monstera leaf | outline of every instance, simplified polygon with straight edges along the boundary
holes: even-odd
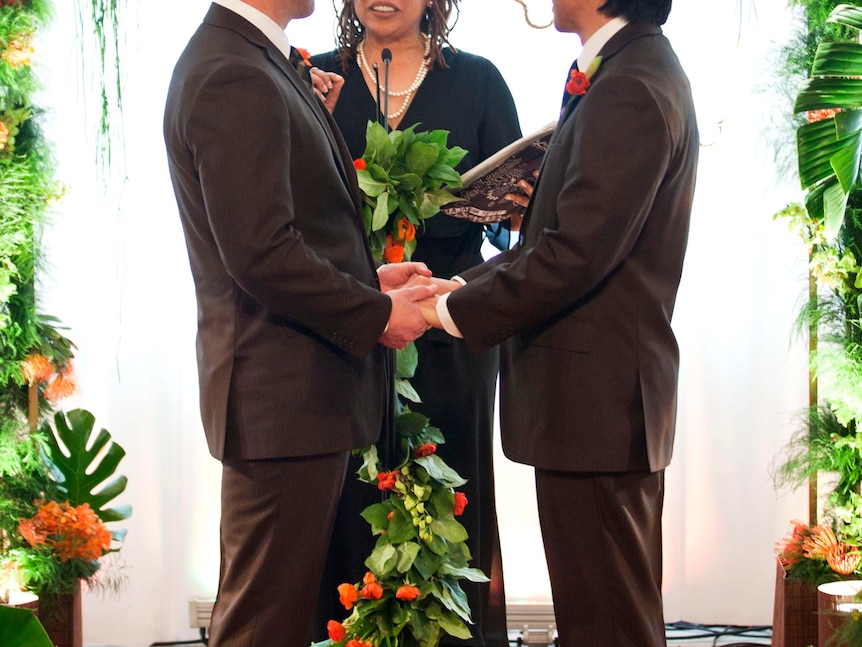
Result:
[[[31,610],[0,605],[0,645],[7,647],[52,647],[53,644],[42,626]]]
[[[131,514],[131,506],[105,508],[106,504],[124,491],[127,484],[127,478],[123,475],[110,480],[125,454],[124,448],[112,441],[110,434],[103,428],[94,434],[95,417],[87,410],[77,409],[66,413],[58,412],[54,415],[54,428],[46,421],[41,428],[48,440],[51,462],[60,487],[71,504],[75,506],[87,503],[103,522],[109,522],[127,519]],[[115,539],[120,539],[118,532],[114,532]]]

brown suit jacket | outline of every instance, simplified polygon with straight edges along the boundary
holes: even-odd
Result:
[[[679,358],[671,320],[687,242],[698,152],[698,134],[689,84],[670,45],[656,26],[631,23],[615,35],[599,54],[604,58],[585,95],[569,103],[551,140],[523,227],[521,245],[464,274],[469,283],[449,296],[449,311],[470,346],[478,353],[503,341],[501,419],[504,452],[513,460],[552,470],[591,471],[661,470],[670,462],[674,434]]]
[[[363,227],[358,189],[350,156],[329,116],[281,52],[253,25],[229,10],[214,4],[176,65],[167,99],[164,126],[170,171],[185,234],[198,304],[197,347],[202,417],[211,453],[217,457],[252,459],[323,454],[369,445],[377,439],[387,400],[385,349],[376,343],[390,315],[390,299],[381,293]]]

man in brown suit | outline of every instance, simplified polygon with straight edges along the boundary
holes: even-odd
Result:
[[[661,518],[665,469],[671,458],[675,424],[679,357],[671,320],[687,242],[698,153],[698,134],[689,83],[661,28],[669,13],[672,0],[553,0],[556,29],[579,34],[585,46],[577,62],[580,71],[595,71],[587,82],[575,70],[567,87],[571,92],[549,146],[526,213],[519,246],[462,275],[454,289],[426,311],[430,322],[462,337],[478,353],[504,341],[501,365],[501,423],[504,451],[510,459],[535,466],[538,507],[561,647],[653,647],[666,644],[661,595]]]
[[[220,578],[209,643],[211,647],[306,647],[329,536],[350,450],[375,443],[392,401],[390,354],[383,346],[402,347],[427,329],[416,301],[434,295],[431,286],[403,286],[411,277],[431,274],[420,263],[376,267],[365,238],[358,187],[351,158],[328,113],[290,61],[296,55],[283,31],[290,20],[311,14],[314,0],[216,0],[176,64],[167,99],[164,126],[171,176],[184,229],[198,304],[198,358],[202,417],[210,452],[223,463]]]

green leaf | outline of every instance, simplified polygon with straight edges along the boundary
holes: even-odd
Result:
[[[831,22],[843,24],[858,29],[862,29],[862,8],[847,4],[842,4],[835,7],[827,19],[827,22]]]
[[[354,454],[360,454],[363,460],[362,464],[357,471],[360,480],[367,483],[376,484],[379,471],[379,460],[376,446],[372,445],[360,450],[354,450]]]
[[[379,577],[384,577],[394,570],[398,562],[397,550],[390,544],[376,546],[365,562],[366,566]]]
[[[407,151],[405,158],[405,165],[407,170],[420,178],[426,174],[436,164],[440,151],[439,145],[432,143],[424,143],[417,140]],[[421,178],[418,183],[421,184]]]
[[[396,393],[402,397],[414,403],[421,403],[421,399],[418,393],[409,381],[408,379],[402,378],[396,378],[395,385]]]
[[[431,525],[431,530],[436,534],[452,543],[466,541],[468,537],[468,533],[462,524],[452,518],[446,519],[446,518],[434,520]]]
[[[389,185],[385,182],[379,181],[373,178],[371,173],[367,170],[357,170],[357,178],[360,189],[367,197],[377,197],[386,191]]]
[[[438,570],[438,574],[442,576],[448,575],[453,577],[467,579],[474,582],[488,582],[490,580],[481,569],[466,567],[454,567],[448,564],[442,563]]]
[[[75,409],[67,413],[57,412],[54,416],[54,429],[46,419],[40,430],[47,437],[50,454],[49,460],[61,476],[60,486],[72,506],[78,506],[87,503],[103,522],[125,520],[131,515],[129,506],[110,508],[103,507],[126,489],[127,480],[125,476],[118,477],[109,483],[105,483],[114,473],[125,453],[122,447],[111,440],[110,434],[104,429],[93,435],[95,417],[87,410]],[[60,441],[66,449],[61,448]]]
[[[413,525],[411,516],[403,510],[398,510],[390,522],[387,534],[388,541],[393,544],[403,544],[412,540],[417,537],[417,528]]]
[[[396,429],[399,435],[405,438],[412,438],[418,436],[429,423],[429,419],[425,416],[419,413],[412,412],[408,411],[397,416],[396,421]]]
[[[388,515],[392,510],[392,505],[381,502],[366,507],[360,514],[372,527],[372,531],[375,535],[379,534],[383,531],[388,529],[389,525]]]
[[[413,377],[418,363],[418,351],[414,342],[410,342],[405,348],[396,351],[396,377],[408,379]]]
[[[846,208],[848,197],[848,193],[844,192],[838,182],[834,182],[825,189],[823,197],[824,213],[824,234],[829,240],[833,240],[837,235],[842,225]]]
[[[428,472],[429,476],[445,487],[459,487],[468,481],[461,477],[457,472],[450,467],[437,455],[433,454],[428,456],[415,459],[415,462],[420,465]]]
[[[407,573],[412,567],[420,551],[420,546],[414,542],[400,543],[396,548],[398,555],[398,559],[396,569],[399,573]]]
[[[32,610],[0,605],[0,644],[4,647],[54,647],[52,642]]]
[[[440,180],[451,187],[456,188],[461,186],[462,182],[460,173],[450,166],[441,164],[436,164],[427,170],[429,176]]]
[[[380,196],[374,208],[372,220],[372,231],[382,230],[388,222],[389,218],[389,212],[387,194]]]

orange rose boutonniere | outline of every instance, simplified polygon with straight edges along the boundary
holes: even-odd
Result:
[[[590,80],[597,70],[601,63],[602,57],[595,57],[590,64],[586,72],[582,72],[576,69],[570,71],[569,79],[565,87],[567,95],[580,96],[586,93],[590,86]]]

